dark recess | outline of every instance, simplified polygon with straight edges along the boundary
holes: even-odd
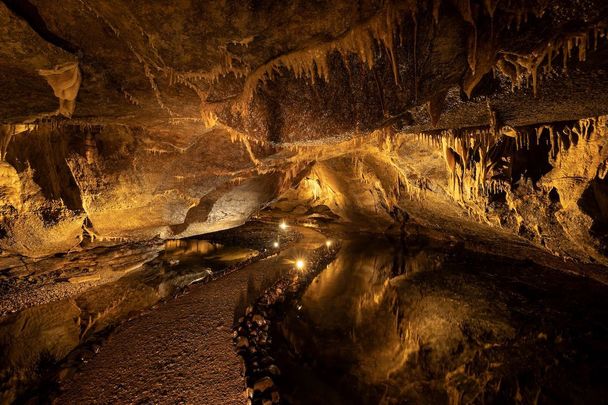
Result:
[[[79,48],[75,45],[57,35],[49,30],[45,22],[39,13],[37,8],[28,0],[0,0],[15,14],[27,22],[33,30],[37,33],[46,41],[70,53],[75,54],[79,53]]]

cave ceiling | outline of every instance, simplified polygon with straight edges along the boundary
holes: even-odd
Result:
[[[488,125],[488,104],[504,124],[517,125],[569,120],[605,114],[605,42],[603,37],[607,4],[602,1],[455,1],[249,1],[179,2],[5,0],[0,9],[2,23],[2,121],[9,123],[36,119],[57,109],[57,101],[40,71],[77,62],[82,79],[72,120],[94,124],[117,123],[169,131],[199,132],[216,121],[262,140],[281,142],[299,141],[373,130],[395,122],[408,131]],[[432,101],[438,118],[406,114],[410,109]]]
[[[606,36],[608,4],[605,0],[496,0],[360,1],[258,0],[243,1],[5,0],[0,2],[0,118],[2,124],[1,215],[1,249],[35,257],[70,250],[86,241],[117,241],[190,236],[238,225],[265,206],[292,212],[323,206],[343,220],[384,229],[407,218],[433,225],[447,212],[455,224],[463,218],[522,236],[554,253],[587,261],[605,262],[606,241],[601,229],[608,220],[606,173],[606,115],[608,111],[608,42]]]

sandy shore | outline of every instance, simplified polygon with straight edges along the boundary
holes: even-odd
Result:
[[[251,277],[259,285],[268,272],[279,267],[290,266],[286,261],[308,250],[319,246],[326,240],[320,233],[301,227],[304,238],[292,247],[275,256],[255,263],[208,284],[194,287],[186,294],[152,311],[121,326],[102,347],[98,355],[88,362],[79,373],[62,385],[63,392],[56,403],[83,404],[87,403],[110,404],[126,403],[183,404],[243,404],[246,399],[243,395],[244,381],[241,375],[241,364],[233,350],[231,332],[234,310]]]

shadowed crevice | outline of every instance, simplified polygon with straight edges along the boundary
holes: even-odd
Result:
[[[28,0],[0,0],[16,15],[26,21],[31,28],[41,37],[46,41],[70,53],[75,54],[79,52],[79,48],[77,46],[49,30],[47,25],[35,6]]]

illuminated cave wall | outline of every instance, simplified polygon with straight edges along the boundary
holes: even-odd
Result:
[[[63,2],[6,0],[0,3],[1,88],[0,247],[3,251],[37,257],[103,243],[190,236],[240,225],[263,207],[311,218],[355,224],[357,229],[397,231],[407,221],[449,232],[482,226],[519,235],[559,255],[585,261],[606,262],[606,118],[608,113],[607,50],[608,3],[600,0],[512,1],[443,0],[413,1],[327,1],[256,2],[245,7],[232,1],[203,3],[192,1],[175,4],[67,0]]]

